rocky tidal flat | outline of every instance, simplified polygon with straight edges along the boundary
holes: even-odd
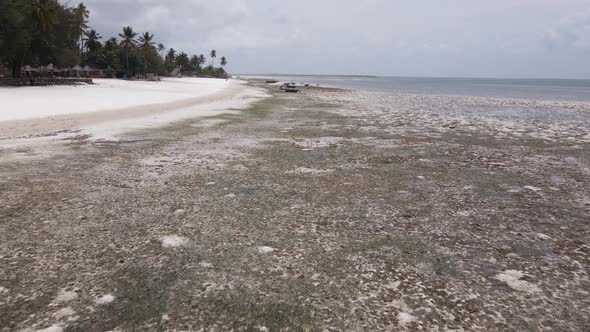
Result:
[[[267,90],[273,95],[245,109],[219,115],[184,120],[158,128],[132,132],[117,140],[64,140],[54,154],[28,149],[0,148],[0,331],[365,331],[390,330],[541,331],[590,331],[590,103],[400,94],[305,88],[298,94],[284,94],[273,88]],[[251,82],[257,89],[267,89],[266,84]]]

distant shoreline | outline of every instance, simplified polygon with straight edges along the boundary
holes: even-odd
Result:
[[[306,77],[329,78],[369,78],[412,79],[419,80],[423,79],[446,80],[452,81],[455,80],[479,80],[502,81],[573,81],[590,82],[590,78],[562,78],[540,77],[539,78],[533,77],[472,77],[464,76],[466,77],[458,76],[410,76],[368,75],[343,75],[331,74],[327,75],[317,74],[232,74],[233,76],[254,77]]]
[[[233,74],[233,76],[256,77],[325,77],[348,78],[377,78],[381,76],[367,75],[328,75],[310,74],[308,75],[304,74]]]

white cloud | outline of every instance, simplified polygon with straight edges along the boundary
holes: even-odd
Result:
[[[587,50],[590,49],[590,10],[588,10],[565,18],[561,20],[547,31],[546,38],[551,45],[557,47],[570,47]]]
[[[91,11],[91,23],[105,38],[117,34],[123,26],[130,25],[138,32],[149,31],[156,34],[156,41],[189,53],[206,53],[213,48],[230,59],[229,70],[235,72],[321,73],[450,76],[525,76],[535,72],[539,76],[590,76],[589,56],[590,46],[590,0],[497,0],[493,1],[465,0],[363,0],[304,0],[285,2],[273,0],[223,0],[85,0]],[[568,61],[570,66],[585,67],[577,71],[561,65],[557,61]],[[552,46],[550,54],[543,51],[548,45]],[[578,52],[585,52],[583,59]]]

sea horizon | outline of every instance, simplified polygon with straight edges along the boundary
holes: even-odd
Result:
[[[361,74],[292,74],[270,73],[255,74],[251,73],[231,73],[231,75],[236,76],[254,77],[258,76],[267,77],[333,77],[340,78],[338,77],[357,78],[389,78],[412,79],[443,79],[456,80],[454,79],[465,80],[469,79],[476,80],[505,80],[524,81],[528,80],[549,81],[590,81],[590,77],[586,78],[572,77],[514,77],[470,76],[438,76],[434,75],[430,76],[408,75],[383,75]]]
[[[508,79],[496,78],[418,77],[368,76],[305,75],[241,75],[238,77],[251,78],[271,78],[279,80],[329,87],[360,90],[431,95],[466,96],[512,99],[547,100],[572,101],[590,101],[590,80],[574,79]]]

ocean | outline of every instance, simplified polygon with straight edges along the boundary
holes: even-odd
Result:
[[[391,77],[339,76],[272,75],[241,75],[245,77],[270,78],[285,81],[348,89],[384,92],[394,92],[412,94],[489,97],[496,98],[540,100],[576,101],[590,101],[590,80],[566,79],[499,79],[477,78],[425,78]]]

